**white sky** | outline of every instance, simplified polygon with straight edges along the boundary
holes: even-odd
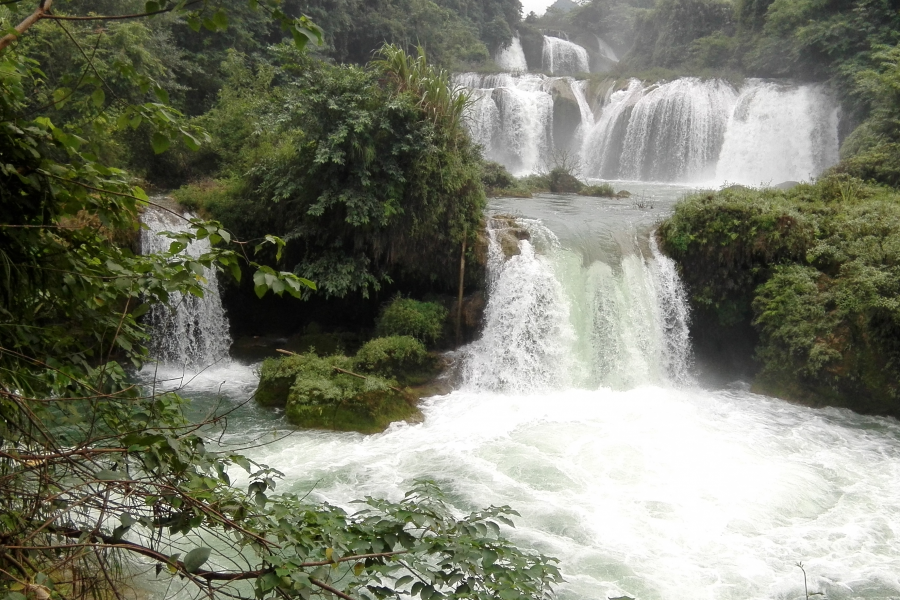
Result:
[[[523,10],[523,18],[533,11],[539,15],[543,14],[549,6],[550,6],[557,0],[522,0]]]

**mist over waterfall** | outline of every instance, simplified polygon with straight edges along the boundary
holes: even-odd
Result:
[[[504,260],[500,236],[508,235],[509,221],[492,219],[489,223],[489,294],[483,336],[469,348],[464,368],[464,379],[467,389],[523,393],[572,387],[627,389],[643,384],[690,383],[691,354],[687,297],[673,264],[651,243],[646,257],[637,239],[624,240],[620,253],[610,253],[586,265],[582,256],[561,246],[555,235],[537,220],[519,218],[515,227],[527,230],[529,239],[518,240],[518,254]]]
[[[514,76],[461,74],[456,81],[471,90],[475,99],[466,122],[476,141],[484,147],[486,155],[518,175],[545,168],[546,157],[564,150],[579,158],[582,176],[610,180],[652,181],[718,185],[727,182],[749,185],[810,180],[838,161],[840,107],[822,85],[748,79],[738,88],[723,80],[688,78],[648,86],[635,79],[623,87],[602,92],[590,90],[587,83],[569,78],[520,73]],[[545,36],[544,69],[554,73],[577,73],[581,67],[558,69],[555,65],[573,65],[579,60],[571,42]]]
[[[154,305],[147,316],[151,337],[150,349],[152,356],[162,362],[189,368],[205,367],[227,359],[231,341],[226,314],[219,293],[216,269],[205,269],[203,275],[206,280],[203,298],[172,292],[168,305]],[[189,230],[186,221],[164,211],[151,208],[143,213],[142,222],[148,227],[141,232],[141,247],[144,254],[167,251],[172,242],[170,238],[159,235],[163,231],[176,232]],[[191,256],[196,257],[210,250],[208,238],[190,243],[186,251]]]

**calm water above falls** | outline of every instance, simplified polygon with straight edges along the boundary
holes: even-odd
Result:
[[[505,503],[522,513],[510,537],[561,559],[567,582],[560,590],[561,598],[600,599],[625,595],[643,600],[803,598],[803,576],[795,564],[802,560],[809,576],[810,592],[824,592],[830,598],[900,598],[900,424],[895,420],[859,416],[838,409],[813,410],[750,394],[740,382],[717,392],[679,381],[679,365],[689,358],[689,348],[677,343],[679,290],[646,235],[686,188],[621,183],[636,197],[619,201],[551,196],[530,200],[499,200],[490,211],[516,214],[533,235],[518,257],[492,267],[492,299],[484,340],[459,353],[466,383],[456,392],[424,401],[424,424],[398,424],[376,436],[304,431],[277,440],[287,429],[278,413],[248,405],[232,417],[226,443],[255,445],[260,439],[276,441],[247,453],[287,474],[281,488],[342,504],[368,494],[398,498],[419,477],[440,481],[460,510]],[[218,400],[228,406],[248,398],[255,386],[254,366],[233,365],[208,369],[187,387],[202,411]],[[502,308],[515,300],[521,308],[519,322]],[[178,376],[181,370],[164,365],[160,377]],[[491,361],[491,378],[477,366]]]

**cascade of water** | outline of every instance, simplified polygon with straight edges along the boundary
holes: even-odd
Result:
[[[838,133],[839,107],[820,85],[797,86],[762,80],[748,80],[737,101],[737,105],[729,121],[715,177],[717,181],[755,185],[793,180],[801,181],[810,179],[838,161]]]
[[[599,118],[585,134],[581,155],[585,174],[596,177],[615,179],[619,171],[624,141],[631,113],[634,107],[643,96],[643,86],[639,80],[633,78],[625,89],[610,92]]]
[[[598,36],[596,37],[598,44],[599,54],[603,57],[615,63],[620,62],[611,46]]]
[[[466,387],[485,390],[512,391],[523,393],[552,389],[568,385],[567,371],[568,353],[574,335],[568,320],[568,303],[561,285],[553,274],[550,260],[545,256],[538,255],[531,241],[523,240],[519,242],[519,254],[505,261],[498,260],[502,255],[496,232],[490,235],[489,265],[490,295],[485,312],[485,328],[482,338],[470,346],[462,377]]]
[[[189,367],[203,367],[227,359],[231,342],[226,315],[219,294],[216,270],[207,268],[204,272],[206,282],[203,298],[177,293],[170,294],[169,306],[157,305],[152,308],[147,317],[151,334],[151,354],[161,361]],[[185,222],[165,212],[149,209],[142,216],[142,222],[148,227],[141,232],[141,250],[146,254],[168,250],[172,240],[158,234],[163,231],[188,231]],[[191,256],[197,257],[210,250],[209,241],[205,239],[191,243],[185,251]]]
[[[528,66],[522,45],[517,33],[513,39],[510,45],[499,50],[494,60],[499,67],[510,73],[523,73],[528,71]]]
[[[588,81],[580,81],[570,80],[569,84],[579,109],[580,115],[580,121],[571,144],[571,147],[575,148],[579,155],[579,163],[580,161],[580,152],[583,145],[590,126],[593,122],[593,113],[586,97],[588,85]]]
[[[473,102],[467,110],[465,120],[473,139],[483,147],[487,157],[504,165],[514,173],[520,174],[532,172],[541,167],[545,157],[551,153],[552,145],[553,98],[550,92],[554,79],[535,74],[525,74],[514,76],[504,74],[483,76],[472,73],[455,75],[455,83],[473,90]]]
[[[555,75],[569,75],[579,73],[585,73],[590,70],[587,50],[581,46],[560,38],[548,36],[544,36],[542,57],[543,63],[543,70]]]
[[[614,178],[654,181],[708,180],[711,176],[721,147],[727,121],[735,101],[736,93],[730,85],[719,80],[704,81],[694,78],[683,78],[645,91],[631,112],[624,140],[619,171]]]
[[[839,105],[819,86],[748,80],[739,92],[725,81],[687,78],[647,87],[633,79],[625,89],[610,91],[596,120],[586,97],[587,83],[566,78],[527,74],[517,76],[462,74],[455,81],[473,90],[474,102],[468,113],[470,131],[477,142],[483,145],[489,158],[499,162],[518,175],[544,167],[545,158],[555,149],[575,148],[585,176],[601,178],[715,184],[729,182],[753,185],[810,179],[838,161]],[[558,95],[577,103],[581,122],[557,128],[559,102]],[[555,42],[545,45],[545,58],[561,53],[549,50]],[[565,119],[579,118],[564,111]]]
[[[650,248],[653,259],[653,272],[660,319],[659,326],[664,334],[665,344],[663,359],[666,371],[670,380],[682,384],[694,383],[691,373],[693,358],[690,336],[690,311],[687,292],[679,275],[674,261],[660,252],[657,245],[655,231],[650,236]]]
[[[609,257],[585,266],[581,255],[563,248],[552,234],[537,221],[518,219],[518,226],[528,229],[532,240],[519,242],[520,254],[505,260],[498,238],[508,221],[490,221],[488,232],[490,243],[488,258],[489,294],[483,338],[470,347],[463,378],[470,389],[528,392],[566,385],[628,389],[647,383],[691,383],[690,369],[692,365],[689,332],[689,314],[685,291],[671,260],[661,255],[651,239],[651,259],[644,259],[635,240],[625,244],[621,258]]]

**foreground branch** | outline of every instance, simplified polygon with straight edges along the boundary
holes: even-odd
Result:
[[[0,39],[0,50],[3,50],[19,37],[19,36],[30,28],[41,19],[46,17],[50,9],[53,0],[41,0],[37,9],[29,16],[24,19],[20,24],[15,27],[16,34],[11,33]]]

